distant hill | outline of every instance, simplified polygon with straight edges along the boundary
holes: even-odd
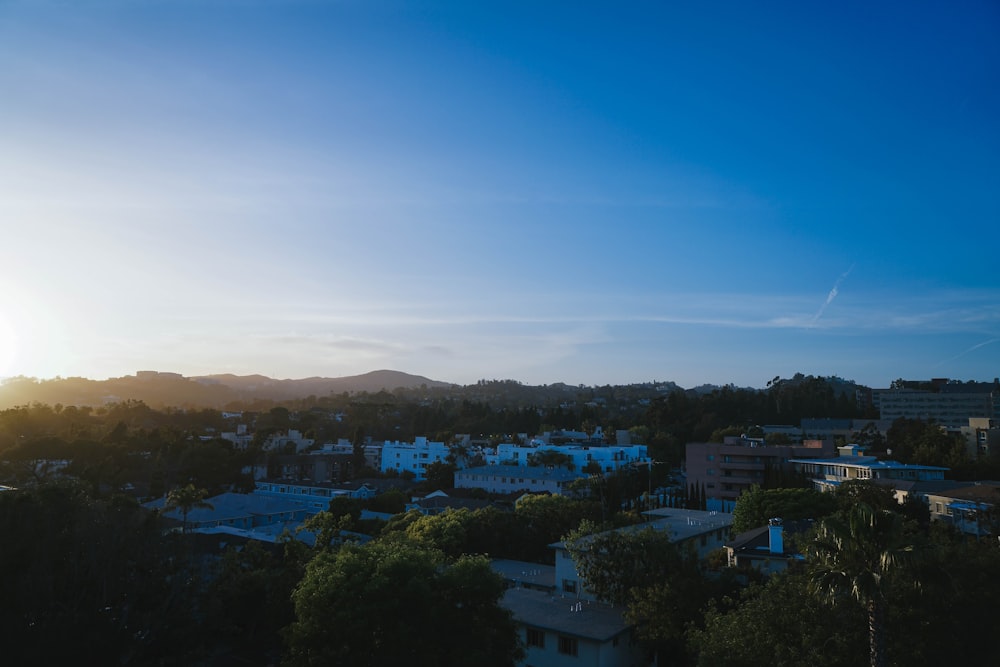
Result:
[[[229,404],[262,401],[282,401],[344,393],[390,391],[398,389],[449,388],[455,385],[397,371],[380,370],[360,375],[336,378],[274,379],[262,375],[238,376],[230,374],[187,377],[174,373],[150,371],[141,371],[134,375],[100,381],[83,378],[59,378],[48,380],[20,377],[5,380],[0,386],[0,410],[36,402],[52,405],[98,406],[128,400],[139,400],[154,408],[169,406],[223,408]]]

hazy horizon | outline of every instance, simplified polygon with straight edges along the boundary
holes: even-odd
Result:
[[[840,376],[874,388],[904,378],[992,379],[1000,374],[1000,284],[995,257],[1000,237],[1000,4],[871,3],[682,6],[518,3],[325,3],[267,0],[143,3],[116,0],[70,3],[16,1],[0,4],[0,227],[0,376],[117,378],[145,368],[194,375],[259,373],[273,378],[344,377],[384,367],[462,385],[499,377],[535,384],[624,384],[653,381],[762,387],[776,375]]]

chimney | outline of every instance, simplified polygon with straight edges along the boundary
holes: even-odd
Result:
[[[781,518],[771,518],[768,522],[769,548],[769,552],[773,554],[783,554],[784,550],[783,545],[783,530]]]

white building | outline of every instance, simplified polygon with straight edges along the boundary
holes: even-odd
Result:
[[[408,471],[414,474],[416,480],[425,480],[425,471],[427,466],[434,462],[445,463],[451,450],[445,443],[428,441],[426,437],[417,437],[413,443],[395,442],[387,441],[382,445],[381,456],[381,469],[383,473],[393,471],[399,474]]]
[[[455,488],[480,488],[490,493],[507,494],[521,492],[542,493],[546,492],[557,495],[568,492],[570,484],[575,480],[587,477],[585,473],[559,468],[540,466],[486,465],[455,471]]]
[[[555,452],[570,458],[572,470],[583,471],[590,464],[596,464],[602,473],[614,472],[622,468],[638,464],[645,464],[649,462],[647,447],[643,445],[592,445],[580,444],[558,445],[520,445],[512,443],[503,443],[498,445],[494,453],[487,453],[485,457],[488,464],[506,464],[522,466],[528,465],[533,455],[549,452]]]

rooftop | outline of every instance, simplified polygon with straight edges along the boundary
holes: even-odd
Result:
[[[604,642],[610,640],[624,632],[628,631],[630,627],[624,620],[621,609],[595,601],[582,601],[575,598],[567,598],[540,591],[518,588],[513,588],[506,591],[501,601],[501,605],[512,612],[516,620],[523,624],[572,636]]]
[[[884,470],[917,470],[948,471],[947,467],[942,467],[902,463],[897,461],[887,460],[880,460],[874,456],[842,456],[833,458],[817,459],[790,459],[790,462],[817,465],[834,465]]]
[[[644,512],[645,515],[656,518],[649,522],[613,529],[616,532],[638,532],[650,528],[661,532],[666,531],[673,542],[677,542],[706,533],[731,526],[733,518],[730,513],[673,508],[661,508]],[[549,546],[557,549],[566,548],[565,542],[560,541]],[[584,536],[583,540],[589,539]]]
[[[521,561],[501,559],[495,559],[490,561],[492,569],[503,577],[506,581],[537,588],[542,587],[555,588],[555,567],[551,565],[545,565]]]

